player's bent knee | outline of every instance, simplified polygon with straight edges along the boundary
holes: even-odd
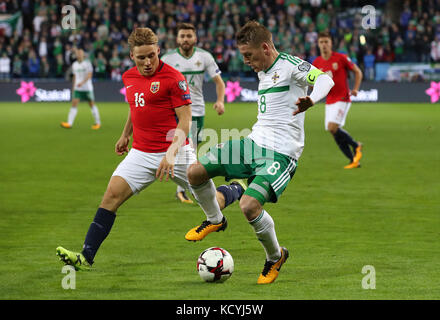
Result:
[[[209,177],[207,173],[205,168],[199,163],[194,163],[188,167],[187,172],[188,181],[191,185],[196,186],[201,184],[209,180]]]
[[[334,135],[338,130],[339,129],[339,125],[335,123],[329,123],[327,126],[327,130],[332,134]]]
[[[241,210],[246,217],[248,221],[254,220],[261,213],[262,207],[258,200],[252,197],[245,195],[244,194],[240,201],[240,206]]]

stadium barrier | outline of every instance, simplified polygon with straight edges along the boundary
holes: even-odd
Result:
[[[353,97],[353,101],[370,102],[437,102],[440,95],[440,83],[430,82],[406,83],[374,82],[363,82],[358,97]],[[41,81],[21,80],[23,81],[5,82],[0,82],[0,101],[7,102],[59,102],[63,101],[67,102],[71,100],[71,90],[72,86],[71,82],[63,81]],[[226,103],[235,102],[256,102],[258,97],[257,90],[257,82],[226,81]],[[125,88],[121,82],[105,81],[94,81],[94,90],[96,101],[101,102],[124,102],[125,98]],[[204,86],[205,101],[213,103],[216,99],[215,83],[211,82],[207,82]]]

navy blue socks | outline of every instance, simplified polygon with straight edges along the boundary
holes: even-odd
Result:
[[[229,184],[231,185],[222,185],[217,188],[217,191],[221,192],[223,195],[225,199],[225,208],[229,205],[233,203],[234,201],[239,200],[244,192],[245,191],[241,185],[234,183]]]
[[[344,154],[351,162],[353,161],[354,153],[358,145],[348,133],[344,130],[340,128],[339,128],[334,135],[333,135],[336,142],[340,149]],[[350,145],[354,149],[352,150],[350,149]]]
[[[116,217],[116,214],[103,208],[98,208],[94,219],[90,226],[86,236],[84,244],[82,253],[88,262],[92,265],[95,256],[100,246],[110,232]]]

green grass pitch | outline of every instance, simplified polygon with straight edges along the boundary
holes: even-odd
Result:
[[[207,299],[440,299],[440,148],[440,110],[438,105],[422,104],[370,104],[354,103],[348,116],[346,129],[365,146],[361,169],[342,170],[347,162],[331,137],[324,129],[324,105],[320,104],[306,112],[306,145],[293,180],[277,204],[266,204],[266,209],[274,218],[280,244],[290,249],[291,255],[274,285],[259,286],[255,283],[264,263],[264,252],[236,203],[224,211],[230,225],[225,232],[215,233],[198,243],[187,242],[183,237],[189,229],[204,220],[203,211],[196,205],[182,205],[174,199],[176,185],[171,182],[157,182],[124,204],[119,210],[114,227],[95,258],[95,271],[76,273],[76,290],[62,289],[62,266],[55,254],[55,248],[60,245],[72,250],[80,250],[85,236],[113,170],[122,159],[114,153],[114,145],[120,135],[127,116],[127,106],[122,103],[99,103],[103,126],[99,131],[91,131],[92,117],[87,104],[81,104],[74,128],[68,131],[58,126],[67,116],[69,103],[0,103],[0,127],[2,151],[0,159],[0,299]],[[203,283],[196,272],[196,260],[201,251],[212,246],[222,246],[231,253],[235,262],[235,272],[229,280],[222,284]],[[254,103],[226,104],[226,113],[219,118],[208,104],[205,127],[219,130],[223,128],[250,128],[256,120],[257,109]],[[376,289],[362,289],[362,268],[367,265],[375,267]]]

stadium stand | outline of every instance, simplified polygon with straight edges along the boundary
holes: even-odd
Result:
[[[65,78],[73,59],[73,47],[83,47],[95,67],[94,76],[99,79],[120,80],[122,73],[133,65],[128,54],[127,37],[134,27],[149,26],[158,34],[163,54],[175,47],[175,27],[178,22],[192,22],[198,30],[198,45],[212,53],[225,76],[253,76],[251,69],[244,65],[235,44],[234,35],[238,28],[251,18],[265,24],[274,33],[274,41],[278,49],[311,61],[319,54],[316,43],[318,31],[329,30],[333,36],[335,50],[346,54],[362,68],[367,78],[374,79],[374,64],[380,62],[440,62],[440,0],[399,1],[385,0],[372,1],[316,0],[278,0],[274,1],[258,0],[243,1],[205,0],[132,0],[126,1],[82,0],[59,1],[5,0],[0,3],[0,80],[19,78]],[[372,3],[376,11],[376,29],[365,30],[362,26],[363,15],[360,7]],[[63,29],[61,23],[63,16],[61,10],[64,5],[73,5],[76,10],[76,29]]]

